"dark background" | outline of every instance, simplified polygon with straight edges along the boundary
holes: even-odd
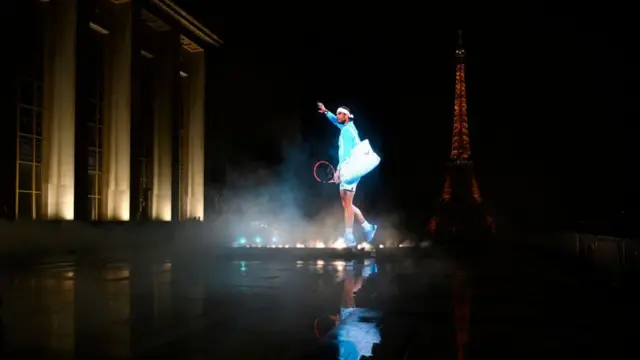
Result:
[[[263,168],[279,168],[291,158],[284,153],[297,153],[296,174],[309,174],[316,159],[335,159],[338,131],[315,112],[315,101],[322,101],[332,110],[342,104],[352,108],[361,137],[370,139],[383,159],[382,165],[363,182],[357,198],[366,199],[370,211],[379,214],[401,212],[406,215],[407,225],[422,229],[441,192],[451,143],[454,87],[454,53],[458,28],[463,30],[467,60],[467,96],[472,155],[482,193],[498,218],[498,226],[507,224],[527,229],[562,229],[582,227],[600,233],[629,232],[638,206],[635,135],[639,112],[636,32],[630,8],[616,3],[520,2],[516,5],[447,3],[375,4],[368,2],[271,2],[258,6],[241,3],[186,0],[175,1],[201,20],[226,42],[218,56],[209,58],[208,117],[208,183],[228,186],[229,173],[258,162]],[[321,184],[307,184],[306,190],[317,192]],[[336,195],[331,191],[326,196],[333,202]]]

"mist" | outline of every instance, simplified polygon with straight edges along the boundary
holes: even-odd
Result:
[[[227,165],[224,178],[219,184],[210,184],[207,189],[207,208],[212,209],[205,222],[210,225],[215,235],[212,240],[216,245],[229,246],[331,247],[341,240],[344,233],[344,212],[339,199],[337,185],[318,183],[313,176],[313,166],[317,160],[311,154],[312,144],[298,141],[281,144],[282,162],[277,165],[270,165],[252,160],[244,160],[241,165]],[[379,225],[379,230],[374,240],[375,246],[394,246],[406,240],[406,232],[401,229],[404,215],[399,213],[369,214],[366,206],[361,209],[368,221]],[[367,193],[372,193],[370,188],[363,194],[356,194],[354,204],[359,207]],[[359,242],[364,241],[361,227],[355,223],[354,229]],[[369,187],[376,184],[365,184],[369,179],[364,178],[360,184]],[[373,199],[367,199],[366,203],[370,204]]]

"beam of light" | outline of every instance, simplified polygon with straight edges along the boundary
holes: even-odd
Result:
[[[343,237],[339,237],[330,247],[338,249],[342,249],[346,247],[346,244]]]
[[[232,243],[232,246],[235,247],[240,247],[244,246],[249,247],[249,244],[247,244],[247,241],[245,237],[239,237],[236,241]]]
[[[304,245],[300,243],[296,243],[296,248],[305,248],[305,245]]]
[[[338,272],[340,272],[344,271],[344,270],[346,263],[343,261],[335,261],[332,263]]]
[[[357,248],[360,249],[369,250],[373,249],[373,247],[370,243],[366,242],[363,242],[359,244],[358,243]]]

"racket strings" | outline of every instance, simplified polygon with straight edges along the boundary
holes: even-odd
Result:
[[[332,182],[335,175],[335,170],[331,164],[325,161],[318,161],[314,167],[314,176],[318,182],[323,182],[327,183]]]
[[[331,167],[327,167],[325,170],[325,175],[327,180],[333,180],[334,174],[335,174],[332,168]]]

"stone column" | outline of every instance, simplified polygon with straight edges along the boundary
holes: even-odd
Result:
[[[173,96],[173,90],[176,83],[175,78],[180,75],[176,69],[176,57],[179,50],[178,41],[169,33],[156,61],[154,92],[154,117],[153,166],[152,220],[171,221],[172,173],[172,129],[174,113]]]
[[[45,4],[45,38],[43,96],[43,133],[42,156],[42,205],[43,217],[47,219],[55,219],[74,220],[74,172],[75,118],[76,64],[76,22],[77,5],[76,0],[53,0]]]
[[[88,147],[93,137],[87,125],[87,120],[95,117],[95,110],[87,100],[87,94],[95,93],[95,78],[91,72],[94,65],[88,61],[76,61],[76,111],[75,132],[75,162],[74,191],[74,221],[91,221],[91,209],[88,205],[92,203],[88,196],[91,184],[88,169],[89,154]],[[84,59],[93,55],[95,38],[93,29],[89,26],[77,26],[76,59]],[[90,23],[94,10],[93,3],[86,1],[77,1],[77,24],[86,24]]]
[[[128,221],[130,217],[130,172],[131,96],[132,33],[132,11],[130,2],[112,4],[110,33],[107,39],[107,47],[105,63],[103,153],[103,184],[102,193],[103,201],[102,205],[103,219],[110,220]]]
[[[204,51],[190,53],[184,57],[188,75],[185,80],[184,103],[184,130],[183,155],[184,167],[182,200],[186,205],[186,217],[203,219],[204,215],[204,139],[205,127],[204,122],[205,100],[205,55]]]
[[[141,20],[141,12],[143,4],[138,1],[131,1],[132,21],[132,67],[131,100],[132,104],[131,115],[131,133],[130,148],[131,146],[130,165],[131,190],[130,193],[130,218],[136,220],[140,218],[140,201],[143,191],[140,185],[140,180],[142,172],[139,159],[142,157],[142,150],[140,144],[143,134],[146,136],[150,133],[150,129],[143,129],[142,125],[141,96],[141,78],[142,70],[141,55],[140,51],[142,42],[142,31],[146,25]]]

